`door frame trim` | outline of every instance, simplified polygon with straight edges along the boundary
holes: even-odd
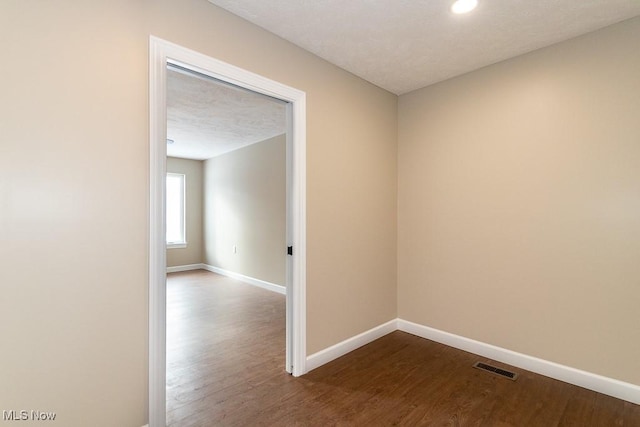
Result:
[[[306,374],[306,96],[304,92],[224,62],[150,35],[149,54],[149,115],[150,124],[149,159],[150,163],[149,188],[149,370],[149,427],[162,427],[166,426],[166,275],[165,214],[164,210],[166,159],[166,69],[169,62],[238,86],[288,102],[290,113],[288,141],[291,145],[290,168],[292,177],[289,181],[291,198],[289,205],[290,218],[287,236],[287,245],[294,247],[293,256],[289,257],[287,288],[287,345],[286,370],[295,376]]]

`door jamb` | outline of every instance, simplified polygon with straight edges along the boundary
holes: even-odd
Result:
[[[291,111],[287,137],[291,145],[291,184],[290,230],[287,234],[287,245],[294,247],[291,259],[290,277],[287,281],[287,347],[286,370],[294,376],[306,374],[306,93],[229,64],[153,36],[151,36],[149,66],[150,161],[149,194],[149,427],[166,426],[166,277],[165,216],[164,207],[166,163],[166,67],[169,62],[238,86],[288,102]]]

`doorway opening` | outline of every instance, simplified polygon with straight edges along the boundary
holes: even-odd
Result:
[[[166,238],[166,217],[165,213],[167,136],[166,128],[167,112],[167,67],[171,67],[230,84],[242,89],[268,96],[284,103],[286,110],[286,153],[287,175],[286,179],[287,197],[286,246],[282,248],[283,253],[288,252],[286,274],[286,351],[285,370],[295,376],[306,373],[306,315],[305,290],[306,250],[305,205],[306,195],[305,124],[305,93],[228,64],[151,36],[150,43],[150,212],[149,251],[149,426],[164,426],[166,422]]]

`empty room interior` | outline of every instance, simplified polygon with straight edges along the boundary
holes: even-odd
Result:
[[[640,426],[640,2],[636,0],[505,1],[471,0],[320,2],[229,0],[144,0],[30,2],[3,0],[0,11],[2,101],[0,105],[0,233],[3,237],[0,274],[0,410],[5,421],[66,426],[355,425]],[[209,63],[256,84],[217,85],[190,70],[190,60]],[[176,152],[191,132],[207,142],[190,153]],[[157,210],[159,192],[179,199],[185,208]],[[268,91],[296,94],[295,101],[268,95]],[[157,232],[157,211],[171,236]],[[304,244],[287,253],[291,235]],[[198,101],[214,109],[198,114]],[[197,114],[223,119],[213,124]]]

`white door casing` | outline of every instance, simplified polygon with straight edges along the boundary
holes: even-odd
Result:
[[[168,64],[174,64],[250,90],[288,102],[287,161],[287,245],[293,247],[293,255],[288,258],[287,281],[287,332],[286,370],[295,376],[306,374],[306,94],[301,91],[164,40],[150,36],[150,84],[149,88],[150,130],[149,233],[149,427],[164,427],[166,422],[166,261],[164,200],[165,196],[166,152],[166,72]]]

